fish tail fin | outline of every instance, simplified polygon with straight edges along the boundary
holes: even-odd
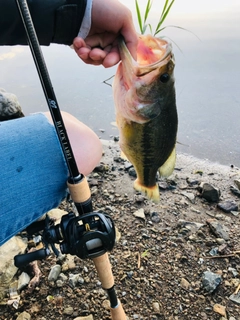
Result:
[[[156,185],[152,187],[148,187],[144,186],[140,183],[138,179],[137,178],[134,182],[134,188],[138,191],[142,192],[144,194],[150,199],[157,203],[160,199],[159,189],[157,183]]]

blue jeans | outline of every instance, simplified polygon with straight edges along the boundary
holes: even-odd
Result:
[[[0,166],[1,170],[0,179],[0,245],[43,215],[45,213],[53,208],[56,208],[66,196],[67,188],[68,169],[53,125],[51,125],[43,114],[35,114],[27,117],[8,121],[0,122]]]

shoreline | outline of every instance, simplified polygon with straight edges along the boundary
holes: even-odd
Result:
[[[104,154],[100,163],[87,178],[90,186],[94,211],[103,212],[111,216],[116,228],[117,240],[114,248],[109,255],[119,298],[129,319],[154,320],[160,319],[175,320],[199,320],[199,316],[204,320],[219,320],[221,316],[230,315],[220,319],[229,320],[238,320],[240,309],[240,294],[234,294],[240,284],[239,274],[240,268],[239,244],[240,230],[239,224],[240,208],[240,198],[233,194],[230,189],[236,179],[240,180],[240,168],[233,168],[197,159],[188,155],[178,154],[174,173],[167,179],[158,179],[160,190],[160,203],[154,203],[132,188],[134,179],[129,173],[129,163],[120,158],[120,149],[117,142],[105,140],[103,144]],[[93,263],[68,254],[62,262],[53,255],[38,263],[42,275],[36,289],[30,292],[27,286],[20,291],[21,302],[17,311],[13,307],[8,305],[8,297],[3,302],[0,319],[15,319],[17,314],[27,312],[30,317],[53,320],[61,318],[62,320],[73,319],[109,319],[108,298],[102,289]],[[200,195],[199,188],[202,183],[210,184],[220,191],[219,202],[209,202]],[[213,292],[205,292],[209,288],[203,286],[202,278],[206,273],[222,279]],[[224,212],[217,205],[230,201],[239,207],[235,212]],[[56,281],[48,281],[49,275],[56,266],[62,271]],[[57,211],[62,215],[69,211],[69,203],[63,202]],[[73,284],[72,280],[73,276],[80,281]],[[46,303],[47,296],[52,298]],[[62,303],[57,305],[60,298]]]
[[[158,183],[160,192],[160,199],[159,203],[154,203],[138,192],[133,187],[134,177],[130,176],[126,168],[131,165],[128,161],[120,159],[120,149],[118,142],[102,140],[104,154],[100,163],[108,166],[108,170],[104,173],[99,173],[100,176],[104,176],[104,180],[101,184],[101,190],[109,190],[113,193],[117,193],[121,197],[126,197],[129,201],[138,197],[142,197],[144,206],[146,210],[155,210],[163,213],[163,208],[172,212],[176,211],[173,205],[176,202],[176,208],[180,206],[180,211],[176,216],[182,216],[181,204],[184,208],[184,218],[192,220],[196,219],[199,221],[203,219],[207,219],[209,215],[214,216],[219,214],[218,203],[223,203],[227,201],[231,201],[236,202],[238,206],[238,210],[240,210],[240,198],[231,192],[231,188],[236,183],[233,181],[240,179],[240,169],[237,167],[227,166],[196,158],[192,156],[183,154],[177,154],[177,158],[175,168],[171,176],[166,179],[158,179]],[[199,189],[200,185],[205,183],[208,184],[220,192],[219,201],[215,202],[209,202],[202,198]],[[94,173],[90,175],[90,184],[93,176],[94,178]],[[100,189],[98,195],[102,194]],[[201,215],[194,213],[201,212]]]

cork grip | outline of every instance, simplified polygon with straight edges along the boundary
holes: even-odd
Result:
[[[119,303],[117,307],[116,308],[112,308],[110,309],[111,311],[111,316],[112,320],[127,320],[127,318],[122,306],[122,305],[119,300]]]
[[[113,287],[114,285],[114,280],[108,255],[106,252],[105,254],[95,258],[93,258],[93,261],[95,265],[99,277],[102,284],[103,289],[109,289]],[[126,320],[127,318],[122,306],[121,302],[118,299],[118,305],[114,308],[110,308],[111,312],[111,316],[112,320]]]
[[[111,266],[108,255],[107,253],[106,253],[102,255],[93,259],[94,264],[96,268],[98,275],[102,284],[103,289],[108,289],[112,288],[114,284],[114,280],[111,268]]]
[[[87,180],[85,176],[81,181],[75,184],[67,183],[72,199],[75,203],[83,203],[88,200],[90,199],[91,195],[90,189]]]

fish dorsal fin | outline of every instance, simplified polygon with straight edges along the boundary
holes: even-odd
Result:
[[[167,177],[171,175],[174,169],[176,160],[176,148],[175,146],[172,152],[168,158],[165,162],[159,169],[159,173],[161,177]]]

